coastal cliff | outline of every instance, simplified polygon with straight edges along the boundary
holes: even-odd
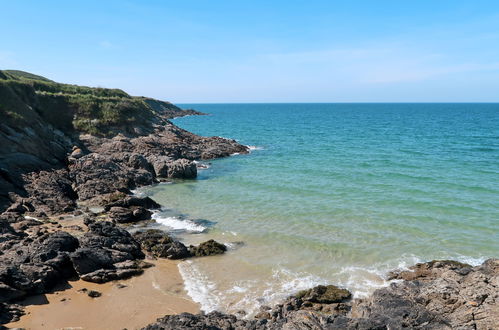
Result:
[[[0,71],[0,162],[0,212],[19,198],[26,198],[34,207],[37,214],[50,214],[75,210],[75,201],[82,201],[119,190],[125,192],[138,186],[155,183],[159,177],[196,177],[196,170],[192,160],[227,156],[235,152],[247,153],[248,149],[234,141],[216,137],[206,138],[194,135],[173,125],[168,119],[181,116],[202,114],[193,110],[183,110],[170,103],[143,97],[133,97],[118,89],[94,88],[56,83],[45,78],[20,71]]]

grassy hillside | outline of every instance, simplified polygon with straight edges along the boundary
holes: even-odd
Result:
[[[169,103],[138,97],[133,97],[119,89],[96,88],[58,83],[37,75],[17,70],[2,70],[0,74],[0,117],[6,119],[7,123],[16,125],[29,124],[33,111],[54,126],[67,132],[73,130],[82,133],[104,136],[111,136],[118,132],[127,133],[133,133],[135,129],[151,127],[152,123],[162,119],[160,115],[169,110],[177,112],[182,110]],[[156,105],[157,101],[165,106],[159,108]]]

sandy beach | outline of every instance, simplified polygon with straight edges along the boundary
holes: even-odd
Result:
[[[22,303],[25,307],[26,315],[16,322],[5,325],[9,328],[42,329],[139,329],[144,326],[167,314],[175,314],[183,312],[199,313],[199,306],[190,300],[183,289],[183,282],[178,270],[176,261],[166,260],[148,260],[156,266],[145,270],[143,275],[120,281],[116,281],[103,284],[96,284],[80,280],[68,282],[69,287],[62,287],[52,293],[45,294],[31,297]],[[90,297],[81,289],[94,290],[99,292],[103,295],[94,299]],[[127,286],[120,289],[120,285]]]

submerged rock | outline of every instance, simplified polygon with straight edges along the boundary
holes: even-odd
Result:
[[[223,244],[217,242],[213,240],[209,240],[200,244],[197,246],[190,246],[189,250],[193,256],[199,257],[206,256],[221,254],[225,253],[227,251],[227,247]]]

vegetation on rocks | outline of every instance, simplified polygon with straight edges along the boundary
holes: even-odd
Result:
[[[140,97],[133,97],[119,89],[95,88],[54,82],[46,78],[25,72],[12,70],[5,70],[0,73],[0,114],[12,121],[28,120],[30,112],[34,111],[43,117],[49,119],[53,126],[66,131],[71,128],[79,132],[102,136],[108,136],[128,126],[147,126],[151,124],[154,118],[155,110]]]

